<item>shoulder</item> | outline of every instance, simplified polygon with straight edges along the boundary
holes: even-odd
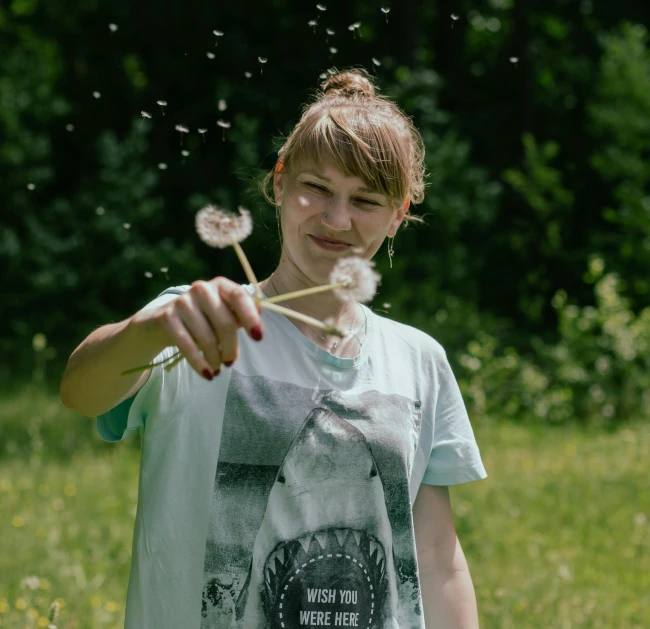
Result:
[[[419,329],[411,326],[380,315],[370,309],[376,330],[379,332],[379,337],[384,337],[387,343],[397,343],[402,350],[406,349],[415,354],[428,358],[434,362],[447,361],[446,351],[443,347],[434,337]]]

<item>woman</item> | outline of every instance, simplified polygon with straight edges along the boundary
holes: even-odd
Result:
[[[344,338],[325,336],[320,329],[255,306],[253,287],[219,277],[168,290],[129,319],[97,329],[72,354],[61,385],[62,400],[68,406],[96,419],[101,437],[115,442],[139,429],[142,439],[140,486],[126,612],[126,628],[186,628],[347,627],[473,629],[479,627],[473,585],[452,521],[448,486],[486,477],[462,398],[443,348],[431,337],[411,327],[380,317],[354,300],[341,302],[330,291],[294,300],[286,306],[319,319],[333,317]],[[378,96],[366,75],[354,70],[329,77],[279,152],[277,167],[267,177],[284,236],[278,268],[259,287],[267,297],[325,283],[337,259],[353,254],[370,259],[410,216],[409,205],[423,198],[423,141],[407,117],[391,102]],[[187,359],[168,372],[158,367],[139,376],[119,376],[127,368],[170,356],[178,347]]]

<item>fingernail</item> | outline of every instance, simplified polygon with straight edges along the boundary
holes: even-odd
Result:
[[[257,307],[258,313],[261,314],[262,312],[262,306],[258,304]]]
[[[214,371],[214,376],[218,376],[219,375],[221,370],[219,369],[218,369]]]
[[[234,361],[225,361],[224,364],[227,367],[231,367],[233,365]]]
[[[207,369],[204,369],[203,372],[202,372],[205,378],[210,381],[213,379],[213,375],[211,371]]]
[[[262,331],[260,327],[256,326],[251,329],[251,335],[256,341],[260,341],[262,338]]]

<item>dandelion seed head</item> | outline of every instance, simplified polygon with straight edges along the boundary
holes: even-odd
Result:
[[[123,223],[123,227],[125,230],[129,230],[131,226],[131,224],[129,223]]]
[[[159,169],[163,170],[167,169],[167,164],[165,163],[159,163],[158,166]]]
[[[262,64],[263,64],[267,63],[268,59],[263,57],[258,57],[258,61]]]
[[[215,58],[215,54],[211,52],[207,52],[206,54],[209,59],[213,59]]]
[[[240,242],[249,236],[252,231],[253,226],[250,212],[243,207],[239,207],[239,215],[230,213],[214,205],[208,205],[197,212],[195,221],[196,231],[203,242],[212,247],[223,248],[231,246],[233,241]]]
[[[175,128],[176,130],[182,133],[188,133],[189,131],[189,129],[188,128],[184,126],[179,124],[180,125],[176,125]]]
[[[317,4],[316,7],[318,10],[323,12],[327,10],[327,8],[325,5],[321,4]]]
[[[167,101],[159,100],[158,99],[157,104],[162,107],[163,107],[167,105]]]
[[[380,276],[373,268],[374,263],[361,257],[346,257],[337,261],[332,270],[329,277],[330,283],[335,284],[341,283],[344,287],[333,290],[334,294],[342,301],[356,300],[363,303],[371,300],[375,295]]]
[[[376,66],[381,66],[381,62],[377,59],[373,57],[372,59],[372,63]]]
[[[231,123],[225,121],[221,119],[217,121],[217,125],[222,128],[225,129],[227,129],[231,127]]]
[[[182,149],[181,154],[185,157],[189,156],[190,152],[186,150],[183,150]]]
[[[105,213],[105,209],[101,206],[98,206],[95,211],[97,215],[102,215]]]
[[[28,183],[27,186],[27,188],[31,191],[35,189],[35,184],[31,183]]]
[[[93,97],[97,99],[99,99],[101,97],[101,93],[97,91],[94,91],[93,93]]]
[[[153,276],[153,275],[150,271],[146,271],[145,273],[144,271],[144,276],[148,278],[152,278]]]
[[[111,23],[108,25],[109,29],[113,32],[116,32],[118,29],[118,25],[114,24],[115,23]]]
[[[227,108],[227,103],[224,99],[220,99],[218,102],[218,107],[219,111],[225,111]]]
[[[21,582],[21,587],[25,588],[29,588],[31,590],[37,590],[40,586],[40,578],[34,575],[30,576],[24,578]]]
[[[68,124],[65,126],[66,130],[70,132],[74,130],[74,125],[72,124]]]
[[[147,118],[151,119],[152,118],[152,114],[145,111],[141,111],[141,114],[143,118]]]

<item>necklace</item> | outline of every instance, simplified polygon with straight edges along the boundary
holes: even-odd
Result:
[[[341,338],[333,342],[328,351],[332,354],[342,342],[351,335],[355,336],[359,342],[361,348],[363,345],[363,341],[359,338],[357,334],[351,334],[356,320],[356,301],[355,303],[355,311],[354,316],[347,333]],[[324,341],[327,342],[327,338],[322,335],[312,326],[306,323],[304,324],[312,330],[312,331]],[[272,276],[270,282],[277,296],[280,294],[275,285]],[[287,304],[286,301],[282,302],[284,306],[292,310]],[[364,309],[365,324],[367,322],[367,316]]]

